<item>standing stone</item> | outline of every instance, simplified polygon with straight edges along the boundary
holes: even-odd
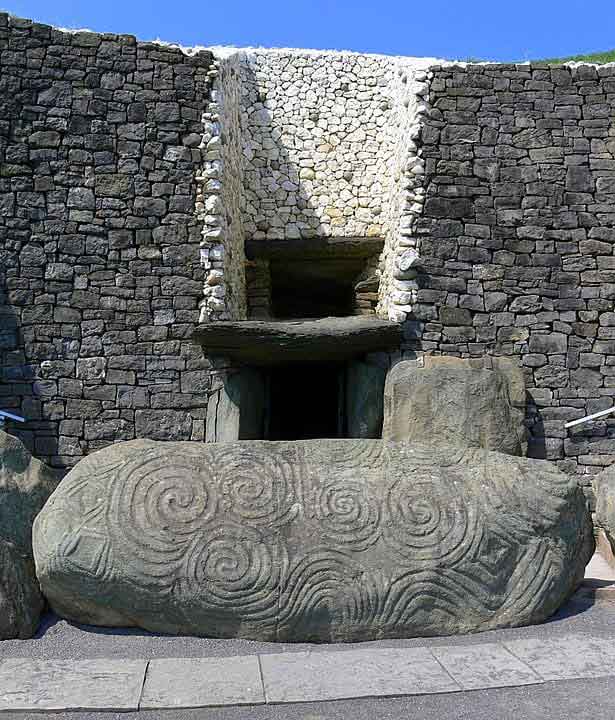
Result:
[[[596,500],[595,513],[596,524],[604,530],[613,551],[615,552],[615,465],[612,465],[600,473],[593,480],[593,488]]]
[[[522,372],[512,361],[504,358],[488,358],[477,360],[464,360],[454,357],[439,357],[425,356],[422,365],[413,361],[403,361],[392,368],[387,377],[385,388],[383,438],[389,440],[483,448],[515,455],[525,455],[527,448],[524,423],[525,413],[525,387]]]
[[[594,550],[590,515],[578,484],[547,462],[480,450],[367,440],[251,441],[213,444],[171,443],[137,440],[110,446],[85,458],[68,474],[34,523],[35,563],[43,591],[57,613],[73,621],[110,626],[135,626],[159,632],[278,641],[352,641],[462,633],[541,622],[554,613],[575,589]]]
[[[30,638],[36,631],[44,604],[34,570],[31,535],[33,521],[60,480],[51,469],[32,457],[25,447],[17,438],[0,431],[0,639]]]
[[[346,412],[348,437],[355,438],[381,438],[383,416],[383,398],[386,369],[378,364],[358,361],[348,364],[346,374]]]

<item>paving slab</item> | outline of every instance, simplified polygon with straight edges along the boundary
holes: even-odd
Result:
[[[431,651],[449,674],[466,690],[519,686],[533,684],[538,684],[544,682],[543,678],[523,662],[516,657],[502,645],[497,643],[487,643],[482,645],[463,647],[456,646],[431,648]]]
[[[615,645],[612,640],[580,635],[554,639],[528,639],[504,642],[504,645],[516,656],[546,680],[585,679],[615,675]]]
[[[257,705],[265,703],[265,699],[258,656],[244,656],[227,658],[185,658],[154,660],[150,661],[139,708],[143,710],[212,707],[231,705]]]
[[[72,710],[137,711],[146,671],[147,660],[118,660],[106,659],[71,661],[47,661],[23,659],[8,659],[0,661],[0,712],[26,712]]]
[[[451,678],[428,650],[420,648],[408,649],[359,650],[331,652],[307,652],[261,655],[261,663],[266,700],[270,703],[310,702],[328,700],[368,697],[385,697],[433,693],[444,693],[461,691],[461,686]]]

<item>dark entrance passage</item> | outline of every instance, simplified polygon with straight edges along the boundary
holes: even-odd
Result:
[[[276,368],[272,370],[269,377],[270,396],[268,440],[294,440],[343,437],[343,415],[340,409],[343,405],[341,394],[343,386],[341,382],[343,367],[336,365],[308,364]]]
[[[276,319],[283,319],[337,317],[352,316],[354,308],[354,286],[356,279],[364,268],[364,260],[360,258],[341,258],[343,259],[307,260],[289,262],[271,261],[270,266],[272,314]]]

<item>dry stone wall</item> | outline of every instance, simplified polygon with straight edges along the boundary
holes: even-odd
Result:
[[[604,420],[566,434],[564,422],[615,403],[615,130],[615,67],[439,64],[434,61],[348,53],[278,50],[186,49],[137,41],[131,36],[63,31],[0,14],[0,404],[29,418],[20,436],[38,457],[63,468],[111,441],[138,437],[203,440],[209,395],[218,389],[226,367],[221,362],[215,374],[190,337],[197,322],[269,316],[272,290],[265,260],[245,261],[244,242],[381,235],[385,248],[357,280],[356,311],[377,313],[403,324],[404,338],[398,358],[423,352],[464,356],[503,355],[519,360],[530,392],[530,451],[585,479],[615,460],[615,420]]]
[[[38,457],[58,466],[71,466],[84,454],[116,440],[144,437],[202,440],[209,382],[208,363],[188,338],[199,319],[199,304],[203,296],[204,269],[198,255],[203,227],[195,213],[196,177],[203,165],[203,117],[209,91],[211,52],[188,54],[178,48],[137,42],[134,37],[84,32],[70,33],[0,14],[0,406],[25,415],[28,421],[20,435]]]
[[[418,301],[412,327],[421,339],[411,345],[424,351],[473,357],[488,354],[516,356],[523,368],[532,404],[528,421],[531,434],[530,455],[554,460],[562,469],[584,475],[587,483],[592,474],[615,461],[615,422],[609,418],[567,433],[563,422],[615,405],[615,126],[615,66],[537,67],[529,65],[453,65],[432,67],[429,117],[420,134],[426,163],[426,203],[419,230],[422,240]]]

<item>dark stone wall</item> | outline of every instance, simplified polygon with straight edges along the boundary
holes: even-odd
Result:
[[[563,422],[615,405],[615,170],[615,66],[535,67],[524,65],[434,67],[430,117],[422,132],[423,153],[426,160],[426,201],[420,225],[422,268],[415,327],[420,338],[414,345],[426,351],[466,356],[497,355],[517,356],[523,368],[529,390],[530,456],[551,459],[568,472],[580,473],[587,486],[592,474],[615,461],[615,418],[566,432]]]
[[[188,339],[198,320],[204,275],[199,256],[201,228],[195,218],[198,169],[202,166],[202,115],[208,94],[211,54],[205,51],[190,57],[177,48],[137,42],[134,37],[82,32],[70,33],[0,14],[0,406],[28,417],[23,429],[10,425],[40,459],[64,467],[74,464],[81,456],[112,441],[142,437],[202,440],[210,375],[204,357]]]

